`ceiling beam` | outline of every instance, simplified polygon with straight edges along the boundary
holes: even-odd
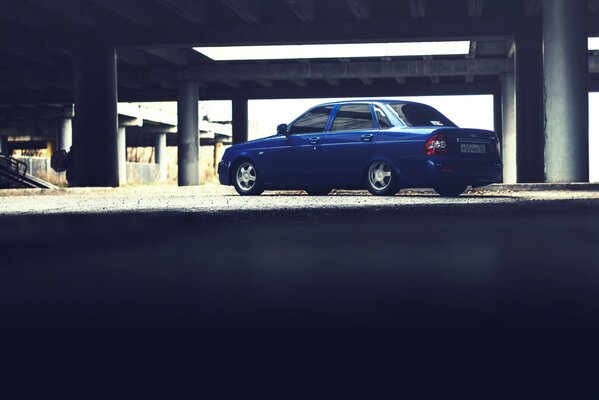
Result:
[[[144,51],[137,49],[126,48],[122,49],[117,49],[117,59],[119,62],[123,62],[127,64],[142,67],[148,66],[149,62],[147,53],[143,52]]]
[[[18,23],[27,27],[36,28],[48,26],[52,19],[48,15],[38,8],[30,4],[23,1],[15,1],[4,4],[0,7],[0,16],[7,19]]]
[[[599,0],[590,0],[588,6],[588,10],[590,14],[597,12],[598,9],[599,11]]]
[[[96,25],[97,21],[96,13],[94,11],[87,3],[76,0],[27,0],[31,3],[37,6],[67,19],[78,24],[91,26],[92,25]]]
[[[300,79],[309,80],[380,78],[394,78],[398,76],[411,77],[485,75],[497,75],[513,71],[513,61],[505,58],[499,59],[461,59],[405,60],[382,62],[322,63],[308,63],[242,64],[216,65],[208,64],[189,66],[177,72],[180,78],[202,81],[254,81],[265,80],[272,81]]]
[[[370,16],[370,5],[368,0],[346,0],[346,3],[352,13],[357,20],[361,21],[368,20]]]
[[[180,66],[184,66],[188,64],[188,56],[184,50],[173,48],[145,48],[144,51],[161,59],[171,64]]]
[[[468,15],[471,17],[481,17],[482,15],[484,4],[484,0],[468,0]]]
[[[300,21],[305,22],[310,22],[315,20],[316,13],[314,0],[283,0],[287,6],[296,16]]]
[[[497,18],[489,20],[478,18],[442,18],[430,17],[425,24],[418,20],[408,19],[399,24],[395,21],[350,21],[338,22],[235,24],[199,25],[191,26],[184,24],[163,29],[141,26],[134,27],[126,26],[103,30],[96,40],[101,43],[117,46],[139,47],[164,45],[185,47],[223,45],[282,44],[360,42],[369,41],[374,42],[436,40],[475,40],[487,38],[506,38],[517,34],[540,29],[540,21],[532,21],[528,18]],[[0,49],[18,49],[58,47],[72,47],[83,43],[90,38],[74,35],[70,30],[52,29],[41,32],[34,30],[15,30],[0,32]],[[599,25],[591,22],[590,32],[599,31]]]
[[[524,11],[526,15],[536,15],[540,13],[542,4],[541,0],[524,0]]]
[[[129,0],[88,0],[105,9],[135,24],[142,25],[149,25],[154,22],[154,18],[147,8],[147,4],[133,3]]]
[[[173,12],[182,19],[194,24],[201,24],[206,22],[206,12],[202,3],[192,0],[154,0],[159,4]]]
[[[246,22],[253,24],[257,24],[261,22],[260,14],[259,10],[259,6],[256,0],[219,0]]]
[[[418,19],[427,17],[426,16],[426,0],[409,0],[409,5],[410,11],[412,18]]]

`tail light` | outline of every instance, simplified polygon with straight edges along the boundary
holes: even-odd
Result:
[[[444,134],[438,134],[433,136],[426,142],[424,150],[424,155],[440,155],[447,154],[447,143]]]

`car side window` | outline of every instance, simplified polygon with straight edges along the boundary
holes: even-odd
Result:
[[[393,125],[388,117],[385,113],[380,107],[375,105],[375,112],[379,125],[381,129],[388,129],[393,127]]]
[[[363,130],[374,129],[374,123],[369,104],[347,104],[345,105],[341,105],[336,115],[330,131],[342,131]]]
[[[321,106],[323,107],[318,107],[311,110],[306,113],[297,120],[293,124],[289,130],[289,134],[316,133],[324,131],[330,114],[334,106]]]

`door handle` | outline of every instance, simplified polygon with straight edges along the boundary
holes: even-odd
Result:
[[[316,144],[320,141],[320,137],[312,137],[310,138],[309,139],[309,143],[312,144]]]
[[[364,141],[372,141],[372,140],[374,136],[373,134],[365,134],[361,136],[361,140]]]

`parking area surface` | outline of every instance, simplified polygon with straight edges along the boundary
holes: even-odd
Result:
[[[550,373],[558,375],[558,382],[594,377],[594,352],[599,325],[599,191],[532,191],[472,192],[456,199],[444,199],[427,192],[407,192],[391,198],[377,198],[361,192],[344,192],[324,197],[312,197],[298,193],[271,193],[258,197],[241,197],[226,188],[206,186],[198,188],[67,189],[54,192],[1,192],[0,201],[0,334],[63,338],[48,360],[62,359],[75,338],[95,337],[93,347],[110,349],[105,368],[114,369],[114,359],[130,349],[123,335],[140,347],[141,360],[156,360],[154,340],[182,347],[163,356],[179,366],[191,347],[203,345],[193,362],[209,357],[212,363],[224,362],[226,368],[244,352],[249,352],[250,365],[267,357],[272,366],[293,359],[294,365],[327,375],[331,369],[320,363],[325,356],[336,369],[360,361],[361,366],[402,361],[412,371],[429,371],[432,359],[443,374],[465,368],[470,381],[492,376],[526,377],[530,386],[537,389]],[[150,363],[136,366],[140,372]]]

